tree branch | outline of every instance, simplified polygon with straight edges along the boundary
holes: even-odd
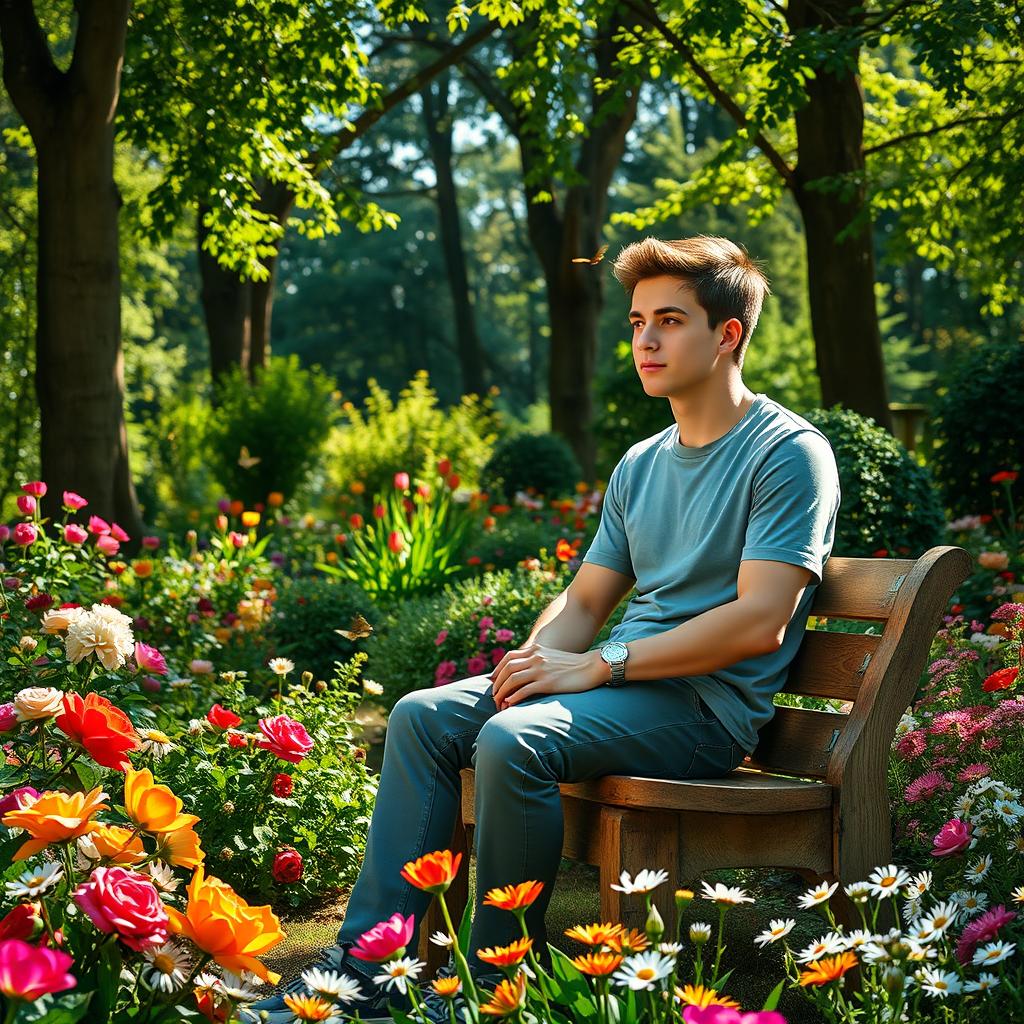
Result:
[[[55,98],[61,87],[63,76],[54,63],[44,34],[35,14],[32,0],[0,0],[0,44],[3,50],[3,79],[13,103],[38,143],[38,135],[45,132],[45,122],[52,119],[55,113]]]
[[[1005,114],[999,115],[974,115],[956,119],[934,127],[907,133],[866,148],[862,151],[865,156],[874,154],[894,146],[903,144],[914,139],[932,136],[964,125],[982,122],[998,121],[1002,123],[1011,120],[1014,116],[1024,114],[1024,108],[1017,108]]]

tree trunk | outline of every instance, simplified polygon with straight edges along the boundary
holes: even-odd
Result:
[[[120,524],[137,544],[143,525],[130,473],[124,410],[124,378],[121,339],[118,217],[121,201],[113,178],[114,124],[127,26],[128,0],[77,0],[78,21],[72,63],[65,73],[55,66],[29,0],[0,3],[0,36],[4,51],[4,82],[33,139],[38,159],[38,246],[36,360],[35,386],[40,409],[41,472],[48,486],[47,509],[56,517],[64,490],[76,491],[88,499],[90,512]]]
[[[476,328],[462,237],[455,183],[452,168],[452,121],[448,94],[450,74],[446,72],[422,91],[423,118],[436,179],[436,197],[442,246],[454,316],[457,350],[461,371],[463,392],[482,395],[485,390],[483,354]]]
[[[820,179],[845,174],[864,179],[865,165],[863,146],[864,99],[858,75],[850,70],[834,74],[821,69],[807,83],[808,102],[795,113],[798,159],[793,190],[804,223],[810,309],[824,407],[837,403],[871,418],[889,431],[893,430],[874,292],[875,266],[871,221],[866,209],[866,194],[863,184],[843,185],[846,195],[835,189],[823,190],[808,185]],[[791,0],[787,15],[791,29],[798,30],[829,23],[850,24],[859,5],[848,0]],[[856,219],[860,225],[840,242],[836,237]]]

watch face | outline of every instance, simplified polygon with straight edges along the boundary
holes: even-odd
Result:
[[[628,648],[622,643],[616,642],[612,642],[601,648],[601,656],[608,664],[622,662],[628,657]]]

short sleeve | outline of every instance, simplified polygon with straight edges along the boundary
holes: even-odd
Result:
[[[604,497],[598,530],[582,561],[600,565],[635,579],[636,575],[633,568],[625,526],[622,487],[623,464],[621,460],[612,471]]]
[[[811,431],[803,431],[788,438],[774,448],[757,474],[753,488],[752,503],[741,560],[773,560],[804,567],[815,575],[812,585],[821,583],[822,569],[834,541],[835,521],[841,495],[834,453],[827,439]]]

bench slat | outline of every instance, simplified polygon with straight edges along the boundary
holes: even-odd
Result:
[[[880,636],[867,634],[831,633],[819,630],[808,630],[792,663],[783,692],[800,695],[854,701],[857,697],[868,663],[878,647]]]
[[[785,707],[778,707],[771,722],[761,730],[758,746],[748,763],[762,770],[803,777],[822,778],[826,775],[829,758],[848,720],[849,715]]]
[[[915,563],[911,559],[871,559],[829,558],[823,580],[816,591],[812,604],[811,614],[817,617],[873,620],[884,621],[891,615],[896,594]]]

